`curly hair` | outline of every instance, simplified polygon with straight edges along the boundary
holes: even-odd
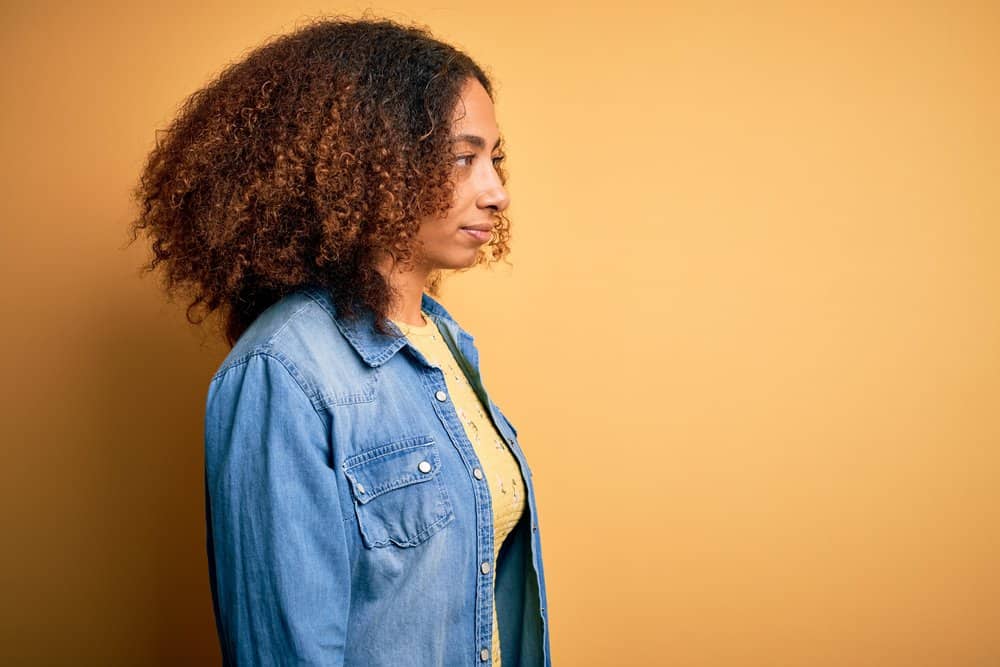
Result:
[[[374,311],[376,331],[391,333],[384,321],[395,293],[374,264],[383,250],[404,264],[411,260],[421,219],[447,213],[453,197],[451,132],[452,114],[464,82],[474,76],[493,99],[491,80],[467,54],[432,37],[427,29],[382,19],[321,18],[255,49],[241,61],[227,66],[213,81],[187,98],[169,127],[158,136],[133,193],[140,211],[129,227],[131,245],[142,232],[151,239],[152,259],[142,267],[143,273],[162,267],[164,288],[170,297],[181,292],[191,299],[185,314],[190,323],[199,324],[216,309],[222,316],[222,332],[231,346],[262,311],[285,295],[307,284],[327,288],[342,315],[351,319],[364,307]],[[493,237],[473,265],[488,264],[508,255],[509,220],[497,212]],[[435,270],[424,288],[436,296],[442,275]]]

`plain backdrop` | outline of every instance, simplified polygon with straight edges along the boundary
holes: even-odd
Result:
[[[441,297],[479,346],[487,389],[514,422],[535,474],[549,591],[553,659],[556,665],[985,667],[1000,664],[1000,357],[1000,9],[996,3],[528,3],[403,2],[386,4],[200,2],[5,3],[0,11],[2,358],[0,656],[9,665],[218,665],[204,542],[202,419],[208,379],[228,349],[211,332],[186,323],[182,303],[167,303],[154,276],[139,277],[147,246],[125,247],[131,189],[147,154],[183,99],[256,44],[323,13],[375,14],[427,26],[487,65],[497,83],[497,114],[508,145],[513,250],[508,264],[451,277]]]

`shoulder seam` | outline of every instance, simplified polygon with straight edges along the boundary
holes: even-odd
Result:
[[[258,348],[246,354],[215,373],[210,383],[213,384],[231,370],[247,364],[256,357],[262,357],[277,362],[293,381],[309,402],[320,421],[325,424],[322,413],[326,410],[326,404],[318,398],[316,394],[308,389],[303,382],[293,363],[277,353]]]
[[[271,346],[274,340],[298,315],[313,304],[306,302],[288,316],[285,320],[268,338],[262,345]]]
[[[307,308],[312,304],[306,302],[289,315],[275,331],[265,340],[260,342],[241,356],[231,360],[214,373],[210,381],[214,381],[218,375],[223,374],[231,368],[246,362],[252,357],[261,354],[267,354],[280,361],[283,361],[273,354],[271,352],[275,338],[296,318]]]

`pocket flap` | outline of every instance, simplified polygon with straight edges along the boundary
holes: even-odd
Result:
[[[436,477],[440,468],[440,459],[433,437],[423,435],[404,438],[367,450],[350,457],[344,461],[344,471],[349,482],[354,496],[359,503],[364,504],[390,491],[411,485],[430,481]]]

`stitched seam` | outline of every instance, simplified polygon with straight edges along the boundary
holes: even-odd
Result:
[[[377,486],[373,489],[366,489],[364,495],[365,501],[358,500],[364,505],[385,493],[389,491],[419,483],[426,483],[437,475],[432,474],[438,469],[436,468],[428,473],[421,473],[420,476],[412,475],[398,478],[388,483]],[[355,487],[357,483],[354,478],[349,475],[347,475]]]
[[[316,402],[300,381],[296,374],[289,369],[281,358],[268,351],[258,349],[253,351],[219,371],[213,377],[211,383],[213,384],[224,375],[228,374],[229,371],[247,364],[256,357],[262,357],[274,360],[289,376],[300,390],[309,403],[325,431],[326,426],[321,413],[317,406]]]
[[[285,321],[272,334],[266,341],[267,346],[272,344],[272,343],[295,318],[303,311],[312,304],[304,303],[300,307],[287,317]]]
[[[285,319],[279,328],[275,331],[265,340],[247,352],[241,357],[232,361],[224,367],[219,369],[212,377],[211,380],[223,374],[231,368],[239,365],[248,361],[253,357],[263,353],[267,353],[272,346],[274,340],[301,312],[307,308],[311,304],[304,304]]]
[[[437,477],[440,467],[440,457],[436,448],[430,447],[435,443],[431,442],[425,444],[394,450],[360,462],[349,465],[343,464],[344,473],[355,490],[358,482],[352,471],[359,468],[363,469],[370,464],[389,454],[399,451],[414,451],[426,446],[430,451],[429,457],[433,463],[432,469],[426,473],[410,473],[381,484],[374,485],[365,491],[363,500],[355,496],[361,504],[366,504],[386,492],[414,484],[423,483]],[[377,463],[376,470],[381,463]]]
[[[401,546],[415,546],[423,541],[438,528],[446,524],[453,518],[454,514],[449,508],[441,517],[416,533],[414,537],[406,541],[394,539],[391,535],[385,540],[371,541],[372,547],[380,547],[385,546],[391,543]]]
[[[412,450],[424,447],[429,447],[435,443],[433,436],[425,435],[417,435],[398,439],[364,450],[345,459],[343,465],[345,470],[383,457],[392,453]]]

